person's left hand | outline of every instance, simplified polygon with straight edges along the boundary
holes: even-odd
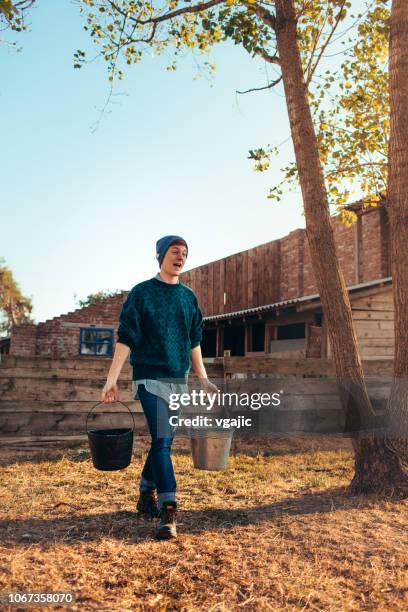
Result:
[[[216,385],[210,382],[209,379],[200,379],[201,388],[203,389],[205,393],[211,396],[212,395],[216,394],[219,390]]]

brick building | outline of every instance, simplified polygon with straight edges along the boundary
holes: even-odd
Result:
[[[221,356],[226,349],[233,355],[243,355],[272,353],[289,357],[330,357],[330,349],[325,322],[315,282],[305,230],[297,228],[284,237],[206,264],[183,273],[180,279],[195,291],[205,318],[205,325],[202,347],[204,356]],[[350,206],[358,215],[358,221],[349,229],[335,217],[331,217],[338,256],[349,292],[363,358],[393,358],[393,307],[390,271],[388,222],[386,208],[383,203],[377,207],[364,210],[357,204]],[[111,356],[116,334],[119,311],[128,291],[124,291],[115,296],[38,324],[21,325],[12,330],[9,353],[17,356],[70,357]]]

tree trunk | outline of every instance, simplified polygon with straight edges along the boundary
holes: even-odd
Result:
[[[278,53],[281,67],[290,124],[305,211],[306,229],[315,277],[328,327],[328,331],[342,403],[346,410],[348,431],[361,432],[353,438],[356,473],[350,488],[354,492],[366,492],[386,489],[400,483],[401,475],[395,468],[395,455],[387,448],[385,438],[376,438],[366,431],[375,426],[375,418],[367,390],[357,344],[349,298],[336,253],[327,195],[308,98],[300,55],[296,40],[297,29],[293,0],[275,0],[276,16],[275,27]]]
[[[393,450],[399,460],[400,470],[404,473],[408,488],[408,248],[408,124],[407,120],[408,106],[408,4],[406,0],[393,0],[391,9],[389,51],[389,83],[391,124],[389,146],[389,169],[387,202],[390,226],[391,242],[391,268],[393,281],[395,341],[394,376],[393,384],[388,406],[390,425],[388,441],[389,448]]]

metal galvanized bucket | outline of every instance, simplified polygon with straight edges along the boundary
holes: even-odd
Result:
[[[189,431],[192,452],[193,464],[195,468],[205,470],[222,470],[226,468],[230,451],[231,444],[233,433],[233,429],[207,429],[191,428]]]
[[[88,430],[88,420],[92,410],[102,402],[98,402],[89,412],[86,419],[86,426],[93,465],[97,470],[108,471],[120,470],[128,467],[131,461],[133,442],[134,428],[120,428],[98,429]],[[135,425],[134,416],[128,407],[121,402],[120,403],[128,409],[132,417],[133,425]]]

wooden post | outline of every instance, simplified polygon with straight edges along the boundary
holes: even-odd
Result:
[[[245,325],[245,337],[244,344],[245,356],[251,349],[251,324],[247,323]]]
[[[224,328],[219,326],[217,326],[216,333],[216,356],[218,357],[222,357],[223,355],[224,339]]]

